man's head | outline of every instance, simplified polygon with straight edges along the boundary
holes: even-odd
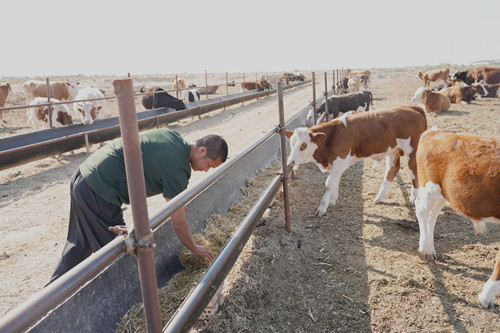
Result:
[[[193,171],[207,171],[211,168],[214,168],[226,161],[228,153],[228,146],[225,140],[221,137],[217,135],[207,135],[197,140],[193,146],[190,161]]]

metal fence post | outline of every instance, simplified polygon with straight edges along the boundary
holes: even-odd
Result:
[[[288,186],[287,163],[286,143],[285,134],[285,122],[283,100],[283,93],[282,82],[278,82],[278,97],[279,119],[280,134],[281,144],[281,152],[282,168],[283,176],[282,174],[283,189],[283,193],[285,216],[285,229],[287,232],[291,232],[290,212],[289,201]]]
[[[312,72],[312,80],[313,96],[313,100],[312,104],[313,110],[313,125],[316,125],[316,110],[317,112],[316,105],[316,89],[315,76],[315,72]]]
[[[124,159],[134,227],[134,234],[136,241],[146,245],[145,248],[136,247],[140,278],[141,288],[145,312],[147,332],[162,332],[162,323],[155,266],[154,255],[154,243],[152,231],[150,229],[147,208],[146,191],[139,136],[139,131],[135,106],[132,78],[113,81],[114,90],[117,97],[120,121],[120,129],[122,134],[123,144]]]

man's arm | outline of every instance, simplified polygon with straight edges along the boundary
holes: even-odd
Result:
[[[187,219],[185,213],[186,209],[184,205],[171,215],[171,219],[174,230],[176,234],[179,239],[193,254],[207,257],[210,261],[214,261],[214,257],[212,252],[210,248],[200,245],[196,244],[193,239],[191,233]],[[166,199],[167,203],[170,199]]]

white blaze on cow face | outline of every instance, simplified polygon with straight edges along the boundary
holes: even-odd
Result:
[[[80,82],[72,80],[68,80],[70,81],[66,81],[66,84],[70,98],[74,99],[78,93],[79,87]]]
[[[419,87],[415,92],[414,97],[410,100],[413,101],[414,101],[418,103],[424,103],[423,99],[422,98],[423,93],[427,90],[426,89],[425,87]]]
[[[304,163],[315,162],[313,156],[314,152],[318,147],[316,143],[312,142],[311,138],[310,133],[312,134],[307,128],[301,127],[303,128],[297,128],[289,138],[291,147],[291,152],[287,161],[291,164],[299,165]]]

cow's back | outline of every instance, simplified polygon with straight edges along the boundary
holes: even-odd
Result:
[[[417,153],[418,175],[421,186],[425,186],[429,181],[441,187],[443,196],[453,208],[470,218],[478,220],[482,218],[493,217],[500,218],[500,206],[498,202],[500,198],[500,138],[474,136],[476,135],[459,134],[448,131],[438,131],[428,130],[421,136]],[[491,205],[492,198],[497,204]]]

